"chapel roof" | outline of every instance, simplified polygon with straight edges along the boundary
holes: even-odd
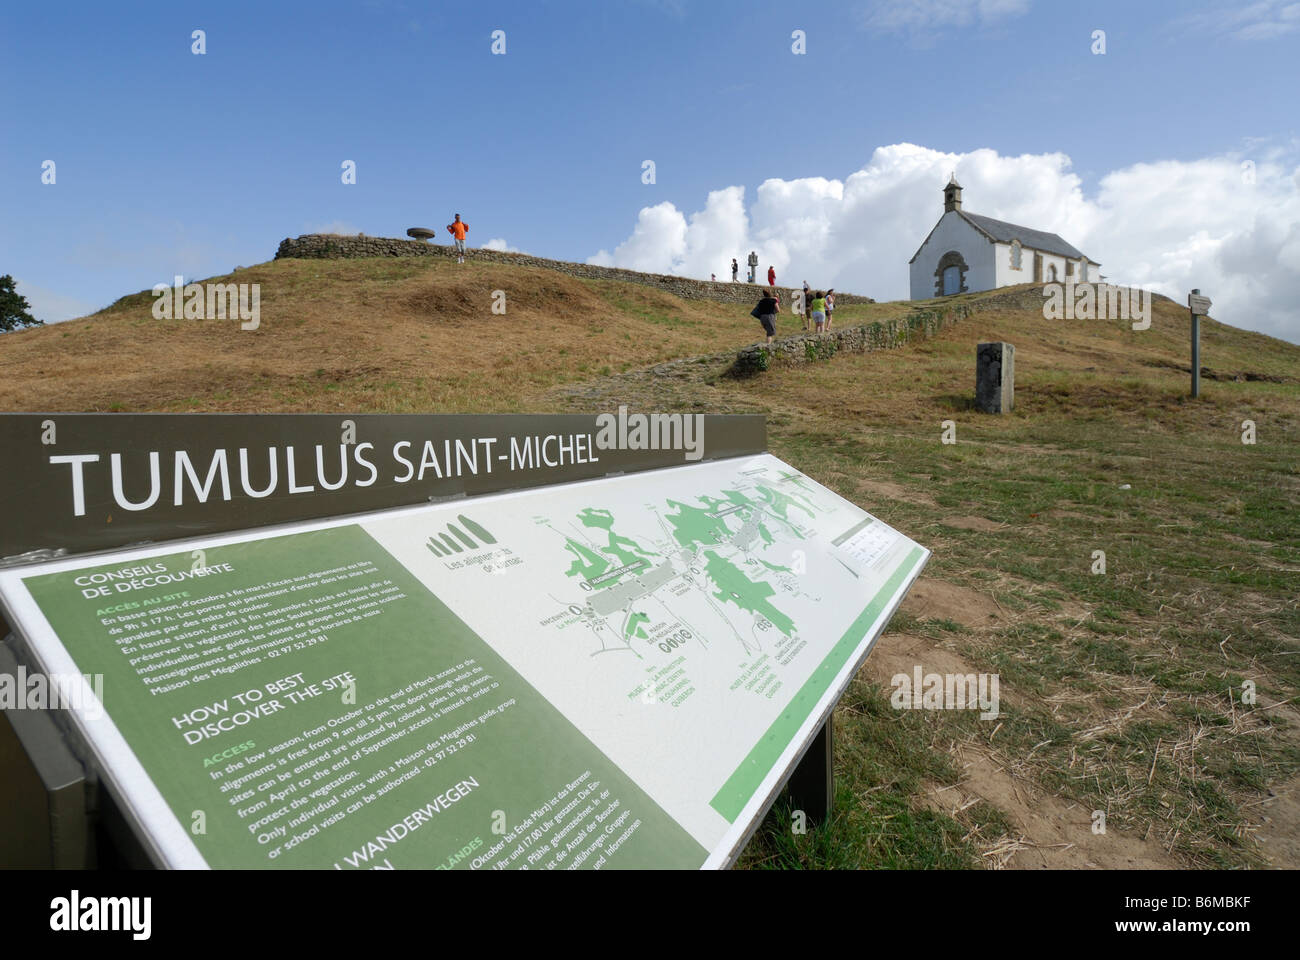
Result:
[[[995,242],[1008,243],[1019,239],[1021,246],[1048,253],[1075,259],[1090,259],[1056,234],[1037,230],[983,216],[962,211],[956,212]]]

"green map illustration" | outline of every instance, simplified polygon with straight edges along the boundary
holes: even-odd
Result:
[[[810,482],[800,474],[762,470],[738,478],[726,488],[647,504],[629,520],[601,506],[588,506],[572,517],[538,519],[554,530],[567,564],[563,573],[582,593],[562,598],[574,615],[566,625],[581,623],[599,640],[593,654],[621,650],[639,657],[656,649],[671,654],[685,635],[701,647],[728,635],[739,643],[737,651],[749,654],[798,636],[794,600],[815,601],[815,586],[804,574],[805,555],[800,548],[817,532],[817,521],[839,508],[818,503]]]

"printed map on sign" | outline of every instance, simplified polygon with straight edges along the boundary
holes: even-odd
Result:
[[[807,479],[788,470],[778,474],[760,465],[739,476],[724,490],[696,495],[690,502],[670,499],[627,514],[621,522],[607,509],[587,507],[557,529],[553,520],[547,523],[572,558],[565,572],[578,589],[558,598],[595,636],[598,652],[627,650],[640,659],[648,646],[667,654],[690,640],[730,643],[735,651],[746,654],[793,641],[799,632],[788,611],[800,600],[819,601],[807,576],[806,541],[816,533],[811,522],[835,508],[817,505],[801,488]]]
[[[553,489],[543,498],[504,499],[461,506],[481,531],[477,549],[441,557],[446,522],[427,527],[408,521],[366,523],[366,528],[691,833],[710,850],[721,841],[795,732],[773,729],[816,700],[808,683],[831,682],[826,668],[849,654],[838,645],[857,626],[866,635],[861,619],[874,603],[896,600],[925,561],[924,549],[771,455],[675,469],[649,481],[630,477]]]

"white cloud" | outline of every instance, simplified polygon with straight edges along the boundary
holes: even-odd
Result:
[[[521,251],[516,248],[509,246],[507,242],[504,238],[491,238],[483,245],[483,249],[505,252],[519,253]]]
[[[98,309],[90,303],[43,288],[26,283],[16,278],[15,288],[18,294],[26,298],[30,306],[30,313],[37,319],[49,324],[86,316]]]
[[[710,191],[702,210],[687,216],[669,202],[642,209],[631,235],[611,253],[603,249],[587,262],[705,278],[712,272],[728,278],[731,257],[739,259],[743,277],[748,250],[759,252],[761,274],[772,263],[783,286],[829,286],[886,300],[908,297],[908,261],[942,213],[942,188],[953,171],[963,186],[965,210],[1059,234],[1101,264],[1103,273],[1114,282],[1141,284],[1182,302],[1191,287],[1201,287],[1214,301],[1216,319],[1300,342],[1300,321],[1292,304],[1300,302],[1300,167],[1296,162],[1297,144],[1256,156],[1252,184],[1237,156],[1137,164],[1103,176],[1095,196],[1087,198],[1066,154],[1002,156],[989,148],[953,155],[907,143],[878,148],[865,166],[844,179],[765,180],[747,211],[743,186]]]
[[[589,263],[604,265],[615,265],[645,272],[684,272],[682,259],[685,252],[687,227],[685,218],[671,202],[664,202],[655,206],[642,208],[631,236],[616,247],[612,255],[603,249],[589,259]]]
[[[1300,30],[1300,3],[1289,0],[1261,0],[1244,6],[1236,3],[1223,5],[1186,17],[1183,22],[1194,29],[1219,35],[1226,35],[1239,40],[1268,40]]]
[[[614,265],[642,271],[705,277],[712,273],[729,274],[718,261],[718,251],[736,251],[747,243],[748,219],[744,211],[744,187],[728,187],[709,193],[703,210],[692,214],[688,220],[669,202],[641,209],[632,235],[611,253],[602,249],[586,262],[601,265]],[[734,255],[743,263],[746,251],[727,253],[727,264]]]
[[[871,0],[864,9],[862,18],[866,28],[879,32],[915,32],[947,27],[968,27],[974,24],[984,24],[1007,17],[1020,16],[1029,10],[1032,0]]]

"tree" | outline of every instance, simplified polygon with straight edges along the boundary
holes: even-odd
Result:
[[[16,280],[10,275],[2,275],[0,279],[0,331],[7,331],[26,326],[43,325],[43,322],[33,317],[30,312],[30,305],[25,297],[16,292]]]

